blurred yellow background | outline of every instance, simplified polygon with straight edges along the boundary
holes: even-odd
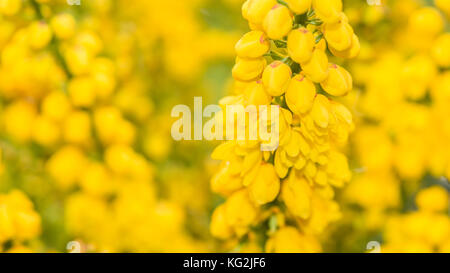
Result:
[[[220,142],[175,142],[169,133],[174,119],[170,115],[172,107],[178,104],[193,105],[193,96],[202,96],[204,105],[216,103],[235,89],[231,75],[236,55],[235,44],[250,28],[241,13],[242,0],[82,0],[78,1],[60,0],[0,0],[0,252],[71,252],[73,241],[82,252],[175,252],[268,251],[268,236],[274,245],[282,244],[288,234],[274,233],[269,223],[257,223],[246,238],[219,239],[210,234],[211,213],[227,198],[212,191],[210,181],[220,171],[218,162],[211,159],[211,152]],[[318,236],[324,252],[366,252],[369,241],[380,242],[383,251],[404,252],[450,252],[449,184],[450,174],[450,1],[391,0],[379,1],[344,0],[344,11],[360,40],[361,50],[357,58],[349,60],[330,59],[348,69],[353,77],[353,89],[347,96],[335,99],[352,111],[354,127],[348,145],[342,149],[348,159],[353,178],[346,186],[336,191],[335,199],[340,208],[338,215]],[[265,238],[263,242],[252,240],[253,233]]]

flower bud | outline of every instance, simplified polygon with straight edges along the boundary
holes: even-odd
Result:
[[[352,28],[348,23],[346,19],[344,14],[342,12],[341,19],[336,23],[324,23],[323,30],[324,36],[327,41],[328,45],[333,48],[340,51],[346,50],[351,47],[353,39],[354,32]]]
[[[424,190],[420,191],[417,195],[416,200],[417,206],[422,210],[432,212],[440,212],[448,210],[449,198],[449,194],[445,189],[438,185],[429,187]]]
[[[248,7],[247,5],[246,17],[248,21],[254,24],[262,24],[264,20],[264,19],[268,13],[272,8],[274,6],[277,4],[277,0],[249,0]]]
[[[345,95],[352,90],[352,78],[349,72],[340,66],[330,63],[329,68],[329,73],[327,78],[321,84],[322,88],[329,94],[333,96],[341,96]]]
[[[245,89],[244,94],[245,101],[246,105],[253,105],[257,106],[264,105],[269,105],[272,99],[272,97],[266,92],[264,87],[261,81],[257,81],[250,83],[248,87]]]
[[[313,54],[315,44],[315,40],[313,34],[305,28],[300,28],[293,30],[289,33],[288,37],[287,46],[288,52],[290,56],[295,62],[300,63],[304,63],[310,60]]]
[[[237,43],[235,47],[235,50],[238,56],[244,58],[257,58],[262,56],[270,49],[270,44],[265,34],[261,31],[250,31],[243,36]]]
[[[431,57],[425,54],[417,54],[406,62],[403,66],[400,75],[401,90],[407,97],[411,99],[416,100],[423,98],[426,94],[429,87],[434,81],[438,74],[438,70],[436,65],[433,61]]]
[[[419,34],[434,36],[443,30],[444,26],[444,19],[436,8],[430,7],[424,7],[414,12],[410,17],[409,21],[409,25],[410,29]]]
[[[269,38],[276,40],[282,39],[285,36],[291,31],[293,23],[293,18],[291,13],[289,9],[284,5],[276,4],[268,13],[264,20],[263,27]]]
[[[0,2],[0,12],[2,15],[11,16],[17,14],[20,10],[22,6],[22,0],[4,0]]]
[[[434,59],[435,62],[440,66],[444,68],[446,68],[450,67],[450,33],[446,33],[442,35],[435,41],[435,42],[432,48],[432,55]]]
[[[343,8],[342,1],[343,0],[313,0],[312,4],[315,10],[316,14],[323,22],[328,23],[334,23],[338,21]]]
[[[34,22],[29,26],[28,31],[28,40],[30,47],[37,50],[41,49],[47,46],[51,40],[53,35],[49,25],[44,22]]]
[[[324,52],[318,49],[314,49],[312,57],[308,62],[302,63],[301,62],[301,67],[303,71],[307,78],[308,78],[314,82],[320,82],[324,81],[327,77],[329,72],[328,71],[328,58]]]
[[[42,116],[40,116],[35,119],[32,129],[32,136],[34,140],[41,145],[45,147],[50,147],[55,144],[59,140],[60,136],[60,129],[58,125],[49,118]]]
[[[232,73],[233,77],[237,80],[244,81],[250,81],[255,79],[259,77],[263,71],[266,65],[266,60],[263,58],[250,59],[237,57],[235,66],[233,68]]]
[[[72,37],[75,32],[76,24],[74,17],[70,14],[68,13],[64,13],[54,16],[51,20],[51,26],[54,32],[56,37],[60,39],[67,39]]]
[[[303,14],[307,12],[310,8],[311,6],[312,0],[284,0],[284,2],[286,2],[291,10],[295,13],[298,14]]]
[[[292,72],[289,66],[284,63],[280,61],[275,61],[265,68],[263,75],[262,80],[267,92],[272,96],[280,96],[285,93],[292,75]]]
[[[291,111],[295,114],[304,114],[308,112],[312,107],[316,93],[316,88],[314,84],[304,76],[300,74],[292,78],[290,82],[285,96],[287,105]]]
[[[258,214],[258,210],[256,206],[250,200],[248,191],[244,189],[234,193],[228,198],[225,204],[225,213],[226,223],[235,229],[235,231],[245,231],[255,220]]]
[[[311,187],[306,179],[302,177],[298,178],[293,172],[287,180],[283,182],[282,191],[281,195],[286,206],[291,213],[300,218],[305,219],[309,218],[311,214],[311,199],[312,191]]]
[[[96,89],[95,84],[91,77],[83,76],[85,77],[77,77],[72,79],[68,84],[67,89],[72,102],[74,106],[83,107],[89,107],[93,106],[96,100],[96,96],[95,89]]]
[[[277,196],[279,192],[280,188],[280,181],[276,173],[274,166],[271,164],[264,164],[259,167],[258,173],[252,183],[249,187],[249,191],[251,199],[257,204],[260,205],[266,204],[273,201]]]
[[[339,152],[335,151],[331,151],[329,154],[329,160],[326,167],[327,179],[329,184],[336,187],[342,187],[347,182],[351,180],[352,174],[349,168],[348,163],[347,157],[343,154]],[[344,112],[344,116],[349,116],[351,120],[351,114],[345,106],[341,106],[337,111]],[[340,114],[342,113],[337,113]]]
[[[225,205],[220,205],[215,209],[211,219],[210,230],[211,234],[216,237],[221,239],[225,239],[229,238],[233,235],[233,231],[227,223],[226,218],[226,213],[225,215],[226,210]]]
[[[352,42],[351,46],[347,49],[342,51],[337,50],[330,46],[329,48],[331,53],[335,56],[340,58],[351,59],[355,58],[359,55],[361,48],[360,42],[358,36],[355,34],[353,34]]]
[[[330,104],[329,99],[323,95],[319,94],[320,95],[317,95],[314,101],[311,113],[312,118],[316,125],[322,128],[327,128],[329,124],[330,118],[330,112],[329,114]]]

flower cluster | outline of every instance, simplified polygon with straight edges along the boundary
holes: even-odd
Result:
[[[418,209],[417,211],[391,217],[386,225],[385,234],[385,245],[380,249],[384,252],[409,253],[413,252],[418,253],[424,253],[435,252],[446,253],[450,252],[450,217],[448,217],[449,195],[447,190],[439,186],[433,186],[419,192],[416,199]]]
[[[32,202],[28,199],[24,193],[15,189],[7,194],[0,194],[0,246],[7,242],[11,245],[9,251],[14,252],[29,252],[30,250],[22,244],[25,242],[32,240],[39,236],[41,231],[41,219],[38,213],[34,210]]]
[[[212,190],[226,197],[226,201],[216,209],[212,217],[211,232],[216,237],[238,243],[242,250],[252,245],[269,252],[316,252],[322,250],[316,236],[321,234],[330,222],[338,219],[340,215],[339,206],[334,200],[334,188],[340,188],[352,178],[346,156],[339,150],[346,145],[349,134],[353,129],[352,113],[344,106],[333,98],[344,96],[352,90],[352,78],[349,72],[341,66],[328,61],[327,49],[338,59],[351,59],[359,55],[360,43],[344,13],[341,0],[314,1],[308,0],[248,0],[243,4],[242,13],[251,28],[236,44],[235,49],[237,56],[232,72],[234,80],[233,95],[220,101],[223,106],[236,104],[257,106],[276,105],[280,106],[279,125],[279,147],[274,151],[261,151],[258,141],[229,140],[217,147],[211,157],[222,161],[220,169],[212,180]]]

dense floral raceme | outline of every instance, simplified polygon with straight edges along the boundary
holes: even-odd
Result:
[[[275,252],[321,252],[319,237],[330,223],[340,218],[340,209],[334,198],[334,189],[344,186],[351,178],[347,157],[341,151],[354,127],[351,112],[334,98],[344,96],[352,90],[352,77],[346,69],[330,60],[327,48],[338,59],[352,59],[358,55],[360,48],[359,40],[348,21],[341,0],[319,1],[294,0],[290,1],[262,0],[247,0],[242,7],[242,15],[248,21],[251,31],[245,34],[236,44],[236,63],[232,70],[234,80],[233,95],[222,100],[221,106],[240,104],[244,106],[278,105],[280,109],[279,122],[279,147],[274,151],[262,151],[258,141],[229,140],[217,147],[212,156],[222,161],[220,169],[212,179],[212,190],[226,197],[226,201],[216,208],[212,217],[211,231],[214,236],[229,241],[230,247],[244,250]]]

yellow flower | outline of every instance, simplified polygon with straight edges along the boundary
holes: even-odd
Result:
[[[92,129],[91,124],[91,120],[90,116],[87,112],[83,111],[74,111],[68,115],[64,121],[63,128],[63,136],[65,141],[72,144],[87,145],[91,142],[91,136],[92,138],[91,131]]]
[[[72,102],[74,106],[83,107],[88,107],[93,106],[96,100],[95,83],[90,77],[84,76],[82,77],[78,77],[71,80],[68,85],[68,92],[70,96]]]
[[[244,189],[237,192],[230,196],[225,203],[225,215],[227,224],[232,227],[235,232],[238,236],[245,234],[256,219],[258,215],[258,210],[250,199],[248,191]]]
[[[55,35],[58,39],[68,39],[72,37],[74,35],[76,26],[76,22],[74,18],[71,14],[65,13],[61,13],[63,14],[56,15],[52,18],[50,24]]]
[[[211,217],[212,217],[210,227],[210,231],[212,235],[218,238],[222,239],[226,239],[230,238],[233,234],[233,232],[232,228],[228,225],[226,215],[226,209],[225,205],[221,205],[216,208]]]
[[[95,110],[94,115],[94,121],[96,130],[99,137],[101,141],[104,145],[117,144],[123,144],[128,145],[132,144],[135,138],[135,127],[129,122],[123,118],[121,112],[117,108],[111,107],[100,107]]]
[[[323,22],[330,23],[335,23],[340,20],[340,15],[342,11],[342,0],[313,0],[312,3],[315,11],[317,15]]]
[[[68,114],[71,110],[71,105],[69,100],[67,96],[63,91],[58,90],[50,93],[45,97],[42,103],[41,107],[43,115],[56,121],[60,121],[64,119]]]
[[[300,28],[293,30],[289,33],[287,43],[287,47],[289,55],[292,59],[298,63],[304,63],[310,60],[313,54],[315,44],[315,40],[313,35],[310,31],[305,28]]]
[[[251,31],[246,34],[239,40],[235,46],[236,55],[243,58],[257,58],[262,56],[267,53],[270,47],[270,43],[263,31]]]
[[[335,64],[329,63],[329,72],[328,76],[321,84],[322,88],[329,94],[335,96],[343,96],[352,90],[353,85],[351,76],[349,72],[343,68]]]
[[[432,55],[434,59],[435,62],[440,66],[444,68],[446,68],[450,67],[450,33],[445,33],[438,37],[434,44],[432,48]]]
[[[277,4],[277,0],[248,0],[248,3],[243,5],[246,5],[245,11],[246,10],[244,18],[247,18],[251,23],[260,25],[263,23],[264,19],[271,9]]]
[[[330,46],[329,48],[331,53],[335,56],[340,58],[351,59],[355,58],[359,55],[361,48],[360,42],[358,36],[355,34],[353,34],[352,42],[350,47],[348,49],[341,51],[337,50]],[[325,41],[323,40],[322,40],[320,41]]]
[[[232,73],[234,78],[238,80],[245,81],[249,81],[257,79],[262,73],[267,64],[265,59],[263,58],[249,59],[237,57],[235,66],[233,68]]]
[[[328,183],[336,187],[340,187],[344,186],[344,183],[349,182],[352,174],[349,168],[347,159],[345,155],[335,151],[329,152],[329,158],[328,163],[326,168]]]
[[[83,153],[80,149],[73,146],[67,146],[60,149],[47,161],[46,166],[49,173],[54,179],[58,187],[64,190],[70,189],[77,182],[82,174],[86,163],[86,159]]]
[[[51,40],[53,35],[51,30],[49,26],[44,22],[42,22],[36,21],[29,26],[28,31],[28,42],[30,46],[34,49],[41,49],[47,46]]]
[[[122,176],[140,180],[147,180],[152,178],[153,172],[152,168],[142,155],[135,152],[131,147],[124,145],[112,145],[107,148],[104,155],[106,163],[110,170],[116,174]]]
[[[92,55],[85,47],[81,46],[74,46],[64,50],[64,56],[68,67],[71,73],[75,75],[80,75],[88,72],[90,68],[91,60],[93,56]]]
[[[10,210],[2,203],[4,202],[0,202],[0,242],[4,242],[8,240],[14,236],[15,234],[14,226],[13,221]]]
[[[268,66],[267,66],[263,73],[262,80],[268,94],[272,96],[280,96],[285,93],[291,78],[292,74],[291,68],[287,65],[280,61],[275,61]]]
[[[329,124],[330,118],[330,103],[328,98],[320,94],[315,97],[315,98],[312,109],[311,110],[311,116],[316,125],[322,128],[327,128]]]
[[[36,116],[36,110],[33,104],[21,100],[11,103],[4,111],[3,118],[2,116],[6,132],[12,137],[20,142],[25,142],[30,140],[32,136],[32,125]]]
[[[297,14],[301,14],[305,13],[310,9],[312,2],[312,0],[285,0],[289,7],[293,12]]]
[[[285,182],[283,182],[282,191],[282,198],[287,207],[291,213],[300,218],[305,219],[309,218],[311,214],[311,200],[312,190],[307,180],[302,177],[297,177],[293,171]]]
[[[339,21],[335,23],[325,23],[323,26],[323,33],[326,40],[329,46],[334,49],[339,51],[343,51],[348,49],[352,46],[353,38],[354,33],[352,27],[348,24],[348,20],[345,15],[342,13]]]
[[[240,169],[236,167],[239,163],[232,161],[225,162],[225,160],[221,165],[220,170],[215,174],[211,180],[211,188],[213,192],[221,194],[225,196],[230,195],[243,187],[242,180],[240,176]]]
[[[95,72],[92,76],[95,86],[96,97],[100,100],[105,100],[109,98],[113,93],[116,86],[116,81],[113,75],[114,74],[110,74],[99,72]]]
[[[34,120],[33,129],[33,139],[38,143],[44,146],[51,146],[57,143],[60,138],[60,128],[52,120],[48,118],[43,116],[39,116]]]
[[[11,16],[17,14],[20,10],[22,6],[22,1],[20,0],[1,0],[0,3],[0,12],[4,15]]]
[[[244,94],[244,100],[246,105],[255,105],[253,106],[269,105],[272,99],[272,98],[266,91],[262,82],[258,80],[249,84],[247,88],[245,89]]]
[[[14,243],[32,239],[39,235],[41,231],[41,220],[39,215],[34,210],[32,203],[24,193],[18,190],[14,190],[6,194],[0,194],[0,243],[10,240]]]
[[[285,96],[287,105],[292,112],[296,114],[304,114],[308,112],[312,107],[314,99],[316,95],[316,88],[314,84],[303,75],[299,74],[292,78],[290,82]]]
[[[320,244],[314,237],[306,235],[301,233],[295,228],[290,226],[286,226],[276,231],[270,238],[267,242],[265,248],[266,252],[271,253],[314,253],[321,252]]]
[[[269,38],[276,40],[282,39],[285,36],[291,31],[293,23],[293,18],[291,13],[289,9],[285,6],[280,4],[276,4],[268,13],[265,18],[263,24],[263,28]]]
[[[87,193],[96,196],[105,196],[113,192],[114,183],[111,175],[107,168],[103,164],[95,162],[93,162],[88,164],[88,165],[84,172],[80,178],[80,185],[83,190]]]
[[[102,48],[103,50],[103,45],[102,41],[98,35],[98,34],[90,30],[84,30],[76,35],[74,38],[75,40],[74,42],[77,46],[82,47],[88,50],[89,54],[91,54],[91,56],[94,56],[101,52]]]
[[[272,201],[277,197],[280,189],[280,182],[278,177],[272,164],[263,164],[258,167],[258,172],[256,176],[249,186],[249,191],[250,197],[255,203],[259,205],[263,205]]]
[[[439,186],[433,186],[421,191],[417,194],[416,201],[419,210],[427,211],[432,212],[446,212],[449,208],[449,195],[447,191],[443,188]]]
[[[301,67],[303,70],[303,72],[307,78],[314,82],[318,83],[324,81],[328,76],[329,71],[328,68],[328,58],[325,53],[319,49],[315,49],[313,52],[312,58],[308,61],[303,63],[301,63]]]
[[[442,16],[436,8],[432,7],[423,7],[423,8],[416,10],[411,16],[409,20],[409,26],[411,30],[420,34],[427,35],[432,37],[436,35],[442,31],[444,27],[444,21]]]
[[[408,60],[405,64],[401,73],[401,82],[403,91],[408,98],[415,99],[420,99],[424,97],[429,87],[434,80],[437,74],[437,68],[434,62],[429,56],[425,55],[418,55],[413,56],[410,60]]]

